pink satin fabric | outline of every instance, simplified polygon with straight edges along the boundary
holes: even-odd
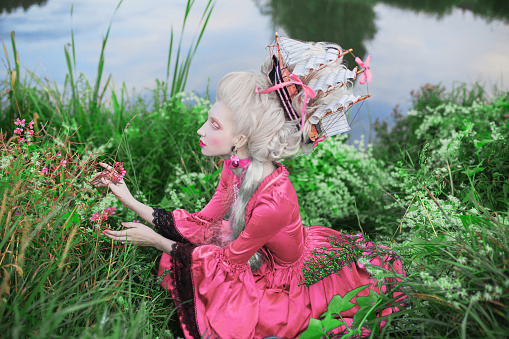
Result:
[[[192,264],[190,268],[193,282],[196,319],[200,333],[222,338],[262,338],[268,336],[278,336],[284,338],[294,338],[307,329],[310,317],[319,318],[334,295],[342,295],[362,285],[371,284],[370,288],[361,291],[358,296],[367,296],[370,289],[380,292],[375,282],[361,264],[354,262],[351,268],[345,266],[339,275],[334,274],[308,287],[299,284],[303,282],[302,263],[309,259],[309,252],[324,245],[329,246],[329,236],[341,237],[338,231],[319,226],[303,227],[301,222],[297,195],[288,177],[288,173],[282,164],[277,163],[278,169],[263,181],[249,202],[246,211],[246,227],[237,240],[222,248],[210,243],[217,238],[217,230],[223,228],[222,234],[228,234],[227,222],[221,220],[232,202],[228,193],[236,178],[230,177],[224,166],[219,186],[211,201],[203,210],[193,214],[177,209],[173,214],[177,229],[185,238],[198,245],[192,252]],[[260,269],[252,272],[246,261],[261,248],[267,258]],[[158,275],[163,275],[164,269],[172,269],[169,255],[163,252]],[[169,275],[165,275],[161,285],[168,290],[174,288]],[[342,313],[343,318],[351,319],[359,307]],[[405,273],[398,259],[394,265],[397,272]],[[370,262],[383,267],[381,258],[376,258]],[[382,316],[397,310],[385,309]],[[191,338],[185,329],[186,338]]]

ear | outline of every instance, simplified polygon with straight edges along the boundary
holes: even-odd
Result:
[[[247,142],[247,137],[244,135],[239,135],[238,138],[238,140],[236,144],[235,145],[237,146],[237,150],[238,149],[242,148]]]

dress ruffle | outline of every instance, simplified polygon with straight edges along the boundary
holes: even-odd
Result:
[[[170,291],[181,310],[179,314],[185,327],[186,338],[198,338],[212,334],[223,339],[232,338],[261,338],[272,335],[284,338],[294,338],[307,329],[309,318],[319,318],[334,295],[344,295],[349,291],[363,285],[370,284],[369,288],[362,290],[357,296],[367,296],[371,289],[377,292],[388,293],[389,284],[382,285],[382,291],[379,291],[377,282],[359,262],[353,261],[350,267],[343,267],[338,274],[333,274],[309,286],[303,285],[302,265],[310,259],[310,252],[317,248],[330,245],[329,241],[332,236],[345,236],[334,230],[318,226],[304,227],[305,249],[300,258],[291,264],[278,262],[268,251],[264,250],[265,260],[260,268],[252,273],[248,264],[231,263],[224,254],[225,249],[210,245],[197,246],[187,245],[178,245],[170,255],[163,254],[159,270],[161,276],[166,268],[175,273],[164,277],[162,286]],[[349,323],[360,306],[355,307],[341,314]],[[369,263],[389,269],[384,258],[375,258]],[[404,274],[400,261],[396,260],[393,265],[396,272]],[[390,308],[383,310],[382,316],[398,310]],[[190,329],[194,322],[198,334]],[[371,242],[367,246],[375,246]]]

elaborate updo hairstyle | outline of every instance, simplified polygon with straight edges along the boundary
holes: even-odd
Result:
[[[263,163],[282,159],[297,154],[300,149],[302,133],[297,126],[298,122],[291,122],[286,120],[284,111],[276,93],[270,93],[266,95],[262,95],[254,93],[255,87],[264,88],[271,86],[266,76],[260,73],[256,74],[247,72],[234,72],[226,75],[218,84],[217,99],[228,107],[233,113],[233,119],[236,129],[234,134],[244,134],[247,138],[247,151],[252,159],[251,163],[245,172],[238,196],[232,207],[230,217],[230,223],[232,231],[232,240],[236,240],[245,227],[245,212],[247,204],[262,180],[263,168]],[[261,253],[256,253],[249,261],[252,270],[259,268],[261,264]]]
[[[312,125],[307,121],[304,127],[304,134],[300,127],[301,119],[290,121],[276,92],[264,94],[255,93],[255,87],[261,91],[273,86],[267,77],[271,67],[271,61],[269,57],[263,64],[261,73],[243,72],[232,72],[223,77],[218,85],[217,100],[223,103],[234,113],[233,118],[236,129],[234,134],[244,134],[247,138],[247,150],[252,160],[244,174],[238,196],[233,205],[230,212],[230,223],[232,231],[232,240],[236,240],[245,227],[245,210],[250,199],[262,181],[263,163],[270,161],[274,161],[300,154],[306,154],[313,150],[308,135]],[[306,116],[341,96],[349,90],[349,86],[344,86],[340,93],[331,93],[327,95],[318,92],[315,98],[309,101],[306,108]],[[259,269],[263,257],[259,251],[248,261],[252,270]],[[301,113],[304,96],[300,92],[292,102],[295,111]],[[324,71],[313,73],[300,79],[306,84],[316,77],[323,76]],[[324,72],[337,71],[343,67],[340,60]]]

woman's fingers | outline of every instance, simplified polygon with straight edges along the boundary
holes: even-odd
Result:
[[[98,164],[108,170],[111,170],[113,167],[105,163],[99,162]]]
[[[105,163],[99,162],[98,164],[107,170],[99,172],[98,172],[91,181],[90,184],[100,187],[108,186],[108,184],[112,182],[111,179],[112,173],[116,173],[113,167]],[[118,182],[122,183],[122,180]]]
[[[102,176],[93,178],[90,184],[92,185],[100,187],[103,187],[108,185],[108,183],[107,179]]]
[[[122,226],[129,228],[134,228],[138,226],[139,225],[140,225],[139,223],[129,222],[122,222]]]
[[[134,238],[126,233],[128,232],[126,231],[116,231],[106,230],[102,232],[105,235],[109,238],[116,241],[125,242],[129,242]]]
[[[104,233],[103,234],[110,236],[120,237],[124,237],[124,239],[127,235],[128,237],[127,230],[120,231],[106,230],[102,232]]]

